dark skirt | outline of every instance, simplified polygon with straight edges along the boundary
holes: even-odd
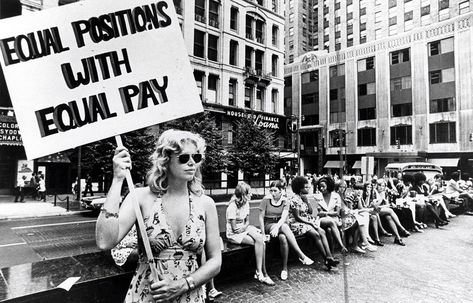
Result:
[[[408,208],[404,207],[398,208],[397,207],[393,208],[394,213],[395,212],[399,219],[402,225],[405,229],[410,230],[414,229],[415,227],[414,221],[412,215],[412,211]]]

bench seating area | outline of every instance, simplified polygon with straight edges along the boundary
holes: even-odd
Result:
[[[0,282],[0,301],[25,303],[50,302],[121,302],[126,292],[134,271],[134,266],[123,268],[116,266],[108,251],[87,254],[23,264],[1,269]],[[221,235],[223,240],[223,246],[222,255],[223,259],[221,271],[215,279],[217,285],[221,282],[227,282],[232,279],[252,278],[255,268],[254,247],[247,245],[238,245],[230,243],[225,239],[224,224],[221,213],[226,204],[217,203]],[[273,237],[267,245],[266,258],[266,264],[268,268],[275,267],[279,269],[281,263],[278,239]],[[296,237],[301,249],[310,256],[315,252],[314,242],[307,235]],[[81,277],[79,281],[68,291],[56,287],[69,277]],[[456,214],[462,213],[462,207],[457,204],[449,203],[449,209]],[[257,225],[256,207],[252,207],[250,214],[250,223]],[[289,262],[295,262],[297,259],[290,248]],[[250,203],[254,206],[257,203]]]

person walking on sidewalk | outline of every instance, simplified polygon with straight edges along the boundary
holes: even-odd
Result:
[[[23,202],[24,198],[24,194],[25,188],[24,190],[27,180],[26,182],[27,177],[24,175],[20,177],[18,177],[17,182],[15,200],[14,202]],[[17,200],[20,199],[19,201]]]
[[[44,175],[41,175],[40,178],[39,184],[39,188],[38,193],[39,191],[39,198],[40,202],[42,199],[45,203],[46,201],[46,187],[44,177]]]
[[[92,187],[92,179],[90,175],[91,174],[87,174],[86,179],[86,181],[85,190],[83,195],[85,198],[90,191],[90,193],[92,197],[94,195]]]

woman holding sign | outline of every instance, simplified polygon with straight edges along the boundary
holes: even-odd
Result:
[[[199,177],[200,173],[199,169],[204,157],[205,142],[200,136],[190,132],[173,130],[167,130],[159,137],[153,157],[153,167],[149,173],[147,187],[136,189],[134,194],[142,213],[154,260],[149,260],[145,257],[143,241],[139,232],[139,258],[138,267],[126,295],[125,302],[204,302],[204,294],[201,286],[216,275],[220,271],[221,259],[217,213],[213,200],[204,194]],[[117,148],[113,159],[114,177],[106,200],[97,221],[96,236],[98,246],[102,249],[110,249],[117,245],[132,227],[136,220],[132,199],[129,194],[119,208],[120,193],[127,168],[131,170],[131,158],[126,148]],[[205,249],[207,260],[200,268],[197,263],[198,255]],[[157,268],[159,280],[153,280],[150,265]]]

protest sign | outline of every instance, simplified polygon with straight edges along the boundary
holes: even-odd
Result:
[[[203,111],[176,13],[172,1],[101,0],[97,1],[83,1],[22,16],[5,19],[0,22],[0,58],[28,159],[32,159],[123,133]]]

